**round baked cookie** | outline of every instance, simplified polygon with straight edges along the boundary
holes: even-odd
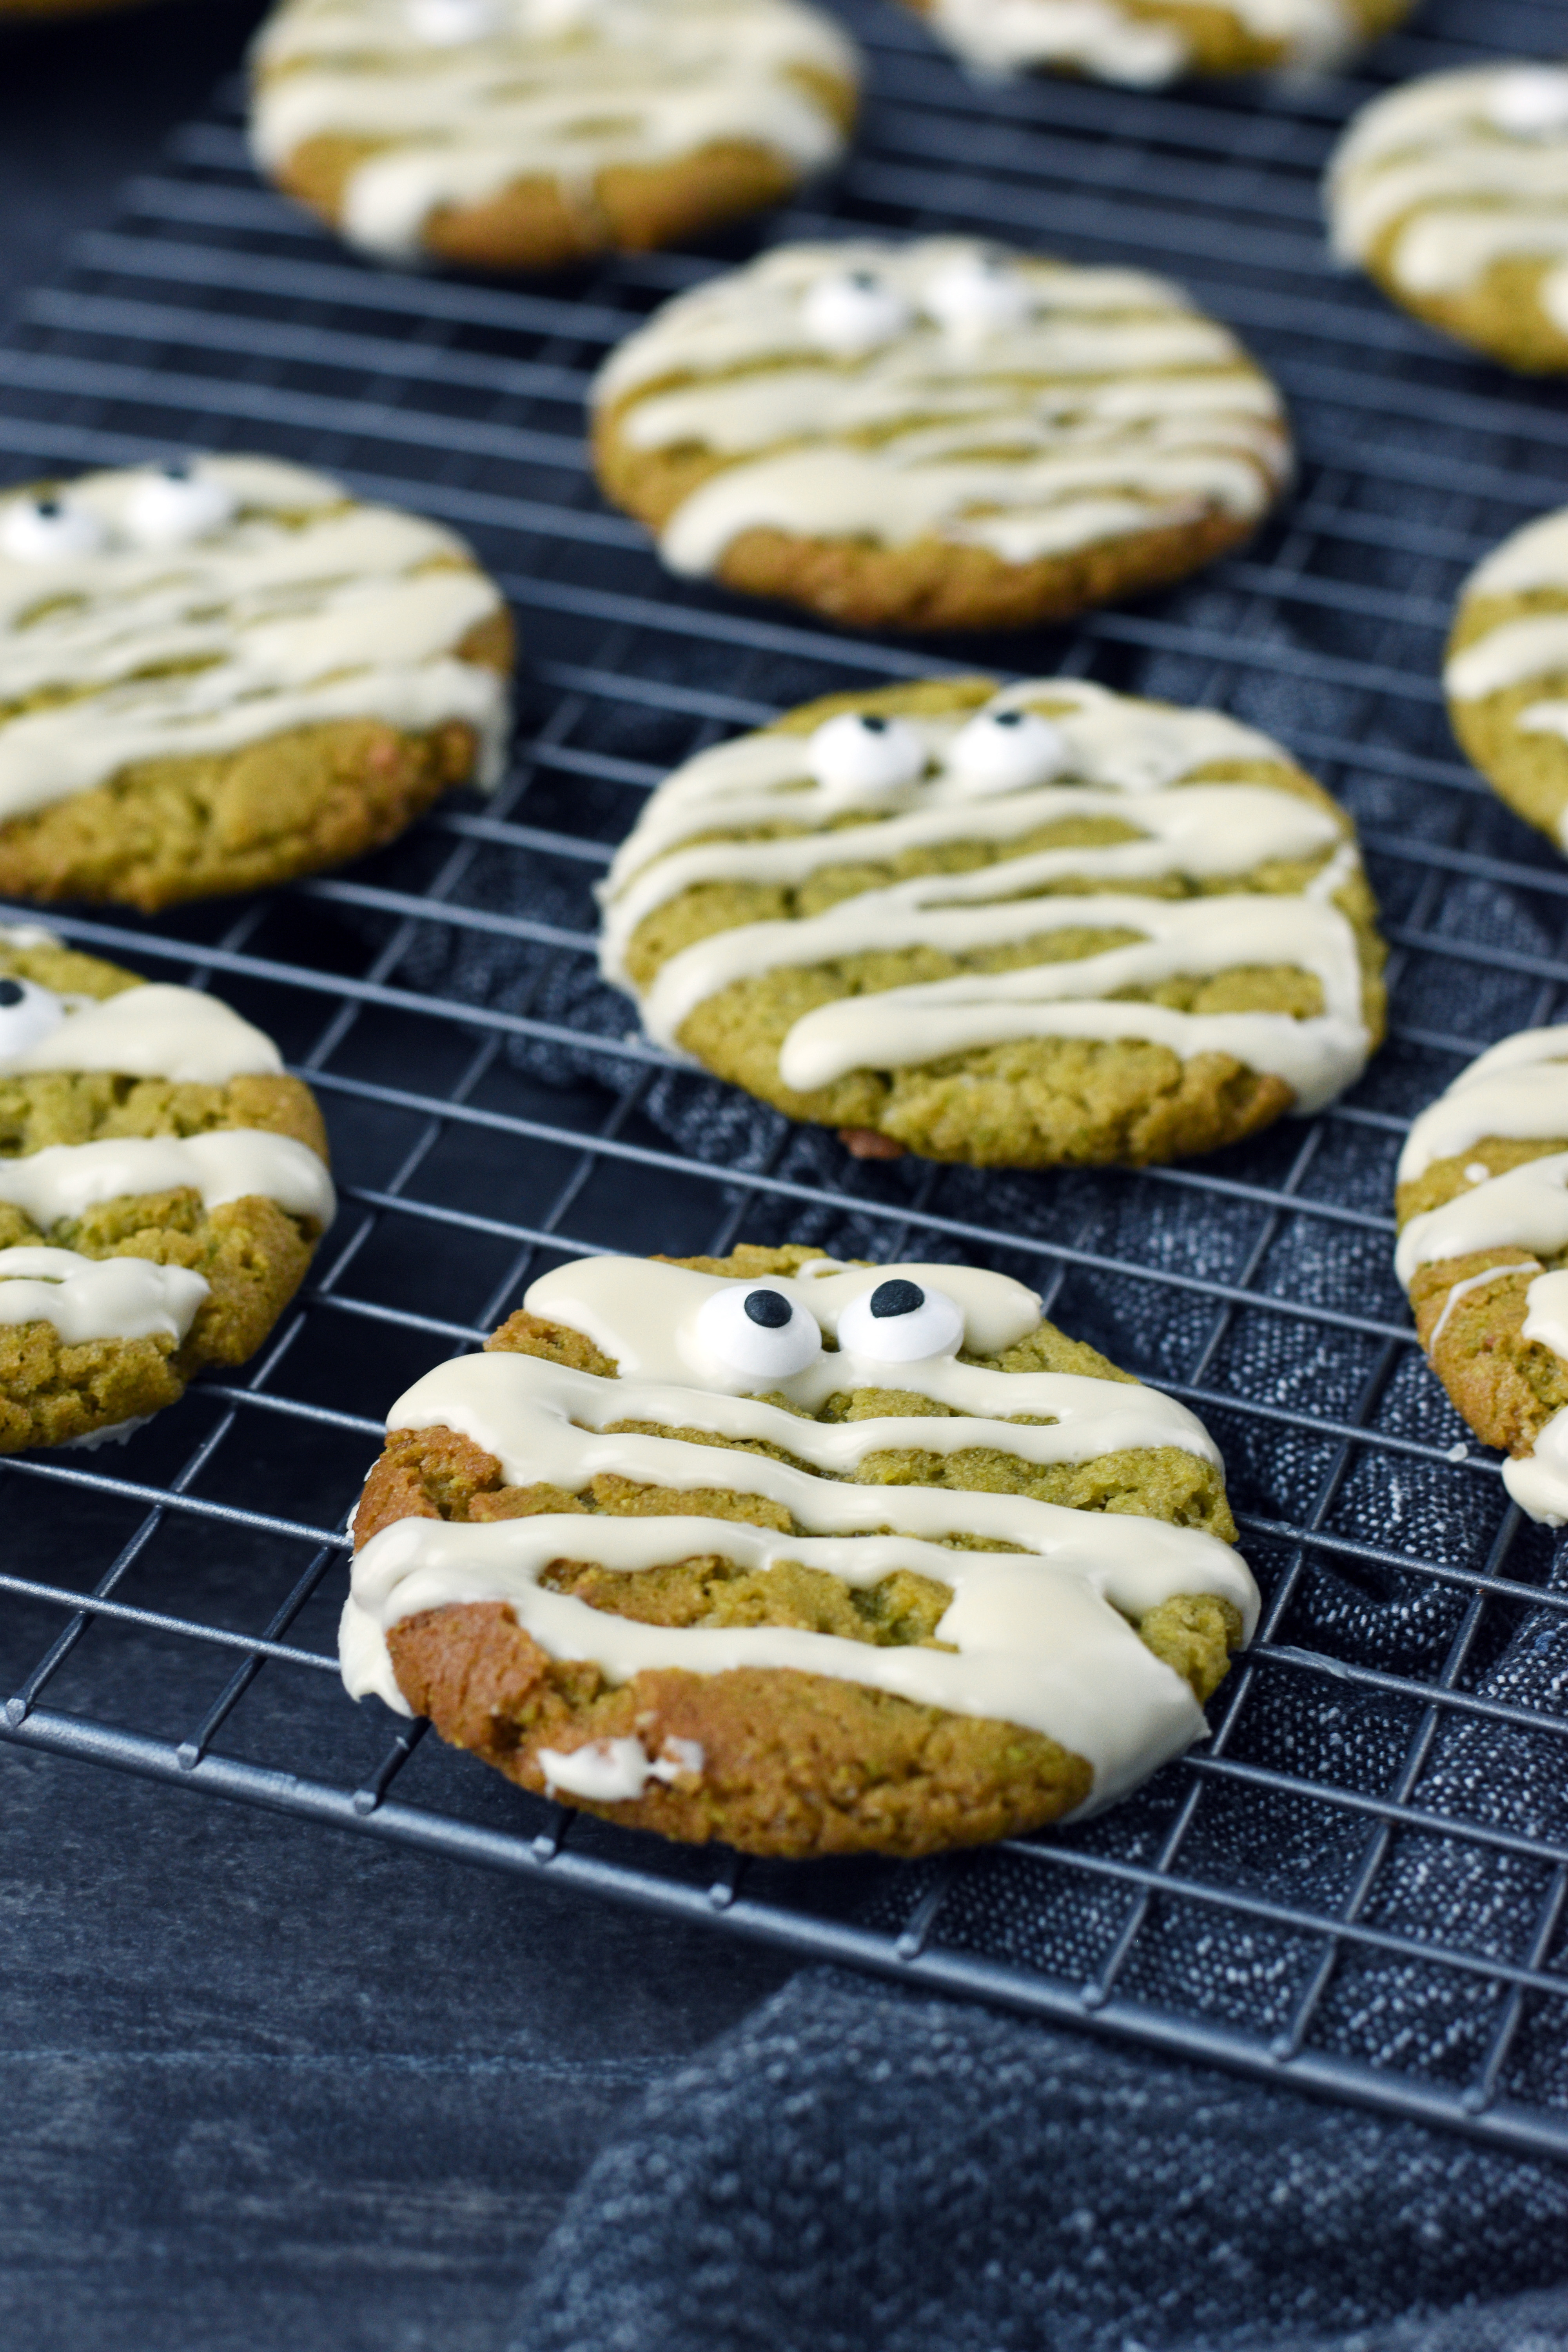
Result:
[[[1509,805],[1568,849],[1568,509],[1542,517],[1510,536],[1469,575],[1461,594],[1445,665],[1445,683],[1452,725],[1464,751]]]
[[[357,246],[387,259],[426,256],[496,270],[555,268],[609,249],[660,247],[780,200],[841,153],[856,113],[860,59],[852,41],[827,17],[797,0],[284,0],[257,38],[251,141],[258,168]]]
[[[70,950],[43,929],[0,929],[0,1453],[126,1435],[142,1419],[175,1402],[199,1370],[241,1363],[258,1347],[296,1290],[335,1207],[321,1118],[309,1088],[286,1074],[274,1043],[210,994],[156,982]]]
[[[1249,536],[1287,480],[1292,456],[1280,395],[1226,330],[1194,309],[1178,288],[1135,270],[1076,268],[973,239],[784,246],[670,300],[612,353],[593,386],[595,460],[605,494],[658,531],[660,554],[672,571],[795,601],[856,626],[941,629],[1024,626],[1179,578]]]
[[[437,1367],[397,1401],[362,1502],[340,1652],[350,1694],[375,1692],[529,1788],[665,1835],[766,1854],[915,1853],[1016,1832],[1111,1802],[1205,1732],[1202,1706],[1255,1622],[1258,1594],[1237,1552],[1218,1451],[1194,1415],[1042,1320],[1038,1297],[1009,1277],[964,1266],[844,1265],[807,1247],[742,1247],[726,1259],[579,1259],[542,1277],[481,1353]]]
[[[1363,268],[1393,300],[1436,328],[1524,373],[1568,371],[1568,67],[1521,62],[1460,69],[1408,81],[1372,102],[1353,119],[1331,161],[1326,187],[1331,237],[1339,259]]]
[[[39,899],[118,900],[152,911],[173,901],[267,886],[358,856],[393,839],[444,791],[464,781],[496,782],[505,752],[513,633],[500,593],[458,537],[421,517],[355,501],[330,478],[262,457],[200,457],[174,467],[121,469],[0,494],[0,894]]]
[[[1556,1527],[1568,1521],[1568,1025],[1517,1033],[1480,1055],[1413,1124],[1398,1165],[1396,1270],[1410,1298],[1423,1348],[1453,1403],[1480,1438],[1510,1454],[1502,1473],[1509,1494],[1532,1517]]]
[[[1048,68],[1137,87],[1161,86],[1187,74],[1224,75],[1276,69],[1324,70],[1345,64],[1358,49],[1405,19],[1415,0],[908,0],[968,66],[988,75]]]
[[[1162,1160],[1232,1143],[1290,1110],[1316,1109],[1356,1078],[1384,1031],[1383,950],[1351,820],[1270,739],[1218,713],[1135,700],[1072,678],[1009,686],[961,677],[831,698],[698,756],[656,790],[603,885],[602,971],[636,996],[648,1036],[799,1118],[832,1126],[868,1157],[907,1150],[938,1160],[1011,1167]]]

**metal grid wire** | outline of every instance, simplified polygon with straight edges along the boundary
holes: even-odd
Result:
[[[1168,596],[1027,640],[892,649],[664,577],[639,530],[597,502],[579,449],[582,388],[602,352],[668,291],[752,248],[755,227],[699,253],[615,261],[579,283],[510,288],[365,268],[250,178],[231,91],[0,342],[0,451],[14,478],[220,446],[296,457],[471,533],[518,609],[528,655],[517,755],[496,799],[458,798],[354,874],[162,920],[62,919],[80,945],[226,994],[279,1037],[331,1116],[345,1205],[304,1296],[242,1379],[205,1381],[123,1451],[20,1458],[4,1467],[0,1642],[8,1740],[619,1897],[755,1936],[1537,2149],[1568,2153],[1565,1740],[1568,1580],[1425,1371],[1389,1265],[1391,1163],[1407,1116],[1486,1042],[1560,1013],[1568,983],[1568,871],[1454,759],[1436,678],[1442,634],[1461,572],[1506,530],[1561,496],[1568,424],[1558,391],[1513,382],[1433,340],[1324,261],[1315,181],[1337,124],[1372,84],[1142,96],[1046,80],[999,92],[969,86],[899,8],[851,0],[874,72],[865,132],[838,184],[763,225],[765,237],[862,225],[994,230],[1089,261],[1141,259],[1180,277],[1238,328],[1288,388],[1303,446],[1300,493],[1251,549]],[[1268,1597],[1261,1635],[1213,1706],[1214,1738],[1102,1822],[931,1865],[769,1865],[672,1848],[534,1801],[337,1686],[332,1633],[346,1579],[344,1526],[390,1396],[435,1359],[475,1342],[558,1255],[607,1248],[693,1253],[796,1234],[872,1256],[964,1255],[1029,1276],[1062,1321],[1203,1410],[1226,1446],[1247,1549]],[[979,658],[1225,707],[1284,736],[1359,816],[1394,947],[1394,1035],[1351,1099],[1206,1164],[1141,1172],[984,1178],[913,1162],[865,1166],[778,1120],[735,1129],[737,1097],[672,1071],[588,982],[592,880],[660,774],[707,742],[811,695]],[[1438,0],[1377,57],[1381,77],[1568,46],[1562,0]]]

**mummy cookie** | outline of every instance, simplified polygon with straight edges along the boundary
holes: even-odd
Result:
[[[1518,1033],[1479,1055],[1414,1123],[1398,1165],[1396,1270],[1410,1298],[1423,1348],[1452,1402],[1480,1438],[1510,1454],[1502,1474],[1509,1494],[1532,1517],[1556,1527],[1568,1521],[1568,1025]]]
[[[856,111],[858,53],[830,19],[797,0],[283,0],[257,41],[251,138],[258,168],[360,247],[385,259],[425,255],[495,269],[552,268],[608,249],[662,246],[780,199],[840,154]]]
[[[670,300],[612,354],[593,387],[595,462],[607,496],[657,530],[661,556],[672,571],[795,601],[856,625],[924,629],[1024,625],[1178,578],[1247,538],[1273,502],[1290,471],[1290,446],[1279,395],[1231,335],[1166,282],[1132,270],[1078,268],[973,240],[936,236],[913,242],[787,246]]]
[[[1514,533],[1478,567],[1464,586],[1446,660],[1445,685],[1452,725],[1465,751],[1510,806],[1550,835],[1560,848],[1568,848],[1568,509],[1542,518]]]
[[[1355,116],[1332,159],[1326,186],[1333,247],[1341,260],[1363,268],[1394,301],[1446,332],[1521,371],[1568,371],[1568,67],[1521,63],[1465,69],[1423,78],[1394,89]]]
[[[810,1249],[742,1247],[725,1260],[580,1259],[542,1277],[481,1353],[437,1367],[397,1401],[361,1506],[340,1650],[347,1689],[416,1714],[528,1789],[668,1835],[767,1854],[916,1853],[1014,1832],[1111,1802],[1205,1732],[1202,1706],[1256,1621],[1257,1591],[1237,1552],[1217,1450],[1196,1417],[1041,1320],[1039,1298],[1016,1280],[965,1266],[844,1265]]]
[[[395,838],[442,792],[470,778],[493,782],[504,755],[512,632],[500,593],[453,533],[414,515],[354,501],[330,478],[260,457],[201,457],[181,465],[90,474],[69,483],[0,493],[0,892],[17,898],[119,900],[151,910],[174,901],[268,885],[357,856]]]
[[[1138,87],[1162,86],[1185,74],[1233,74],[1271,69],[1323,70],[1344,64],[1357,49],[1404,19],[1414,0],[908,0],[969,67],[990,76],[1046,68]]]
[[[648,1036],[798,1118],[842,1129],[854,1148],[1006,1167],[1163,1160],[1235,1141],[1289,1110],[1315,1110],[1356,1078],[1383,1032],[1382,947],[1350,820],[1269,739],[1217,713],[1133,700],[1073,679],[1038,679],[1005,689],[982,677],[895,688],[806,707],[766,730],[706,751],[660,785],[615,859],[603,889],[602,971],[637,998]]]
[[[157,982],[69,950],[46,931],[0,930],[0,1454],[128,1433],[141,1420],[176,1401],[197,1370],[242,1362],[256,1350],[299,1286],[334,1207],[322,1122],[310,1090],[285,1073],[275,1044],[212,995]]]

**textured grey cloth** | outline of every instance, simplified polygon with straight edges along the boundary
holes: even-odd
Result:
[[[593,2165],[549,2246],[512,2335],[512,2352],[1563,2352],[1568,2336],[1568,2170],[1499,2156],[1447,2136],[1326,2105],[826,1970],[811,1970],[647,2096],[634,2122]]]

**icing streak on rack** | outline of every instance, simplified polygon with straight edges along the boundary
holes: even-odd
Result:
[[[346,1205],[298,1308],[233,1383],[205,1382],[124,1451],[38,1456],[1,1469],[0,1736],[380,1837],[574,1884],[775,1941],[1538,2149],[1568,2153],[1568,1574],[1548,1533],[1521,1521],[1418,1359],[1390,1261],[1392,1165],[1407,1118],[1486,1043],[1568,1011],[1568,869],[1457,760],[1440,709],[1437,657],[1456,585],[1486,547],[1563,493],[1562,401],[1437,343],[1324,261],[1314,182],[1339,121],[1379,82],[1494,53],[1568,48],[1562,0],[1435,0],[1358,81],[1286,92],[1139,95],[1047,81],[997,95],[968,86],[901,10],[849,0],[875,73],[865,137],[837,187],[773,227],[994,230],[1083,259],[1164,267],[1239,331],[1286,386],[1303,448],[1299,495],[1251,550],[1168,595],[1025,644],[885,648],[665,578],[637,530],[598,504],[580,459],[581,391],[603,352],[662,295],[751,246],[611,264],[585,286],[510,288],[370,270],[253,183],[232,110],[195,126],[0,344],[0,461],[10,478],[221,446],[298,458],[468,530],[513,599],[531,657],[513,768],[494,802],[456,802],[370,866],[272,897],[163,919],[68,919],[70,938],[159,977],[214,985],[283,1041],[331,1117]],[[1226,1448],[1247,1548],[1268,1600],[1259,1641],[1211,1707],[1214,1738],[1125,1806],[1080,1829],[932,1865],[790,1869],[671,1850],[542,1805],[339,1690],[332,1654],[350,1510],[388,1397],[508,1312],[534,1272],[591,1248],[701,1252],[799,1234],[838,1254],[971,1256],[1034,1282],[1059,1318],[1200,1408]],[[859,1165],[644,1047],[591,980],[592,883],[658,777],[701,746],[796,700],[946,662],[1049,668],[1231,710],[1286,739],[1359,816],[1394,945],[1392,1041],[1349,1101],[1209,1165],[1012,1179],[901,1162]]]

